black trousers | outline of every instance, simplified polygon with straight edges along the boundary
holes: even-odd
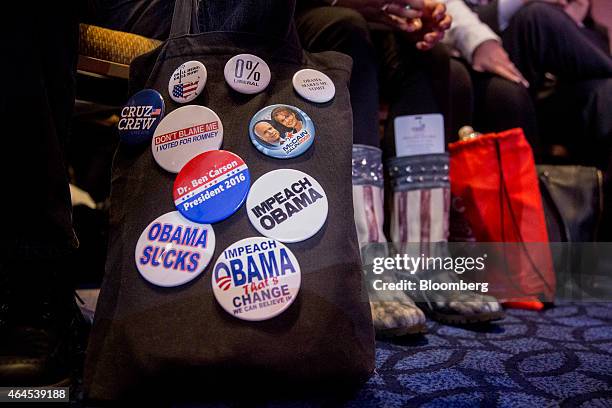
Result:
[[[28,15],[28,22],[25,26],[19,18],[6,18],[3,23],[4,62],[0,64],[4,81],[0,106],[5,156],[1,162],[3,178],[3,212],[4,216],[0,264],[4,267],[16,258],[22,259],[18,267],[25,268],[22,262],[64,255],[78,244],[71,223],[71,208],[65,152],[74,101],[74,88],[78,38],[77,9],[75,2],[59,3],[46,3],[33,7],[24,3],[17,3],[17,15]]]
[[[353,141],[357,144],[380,145],[379,121],[380,89],[390,105],[383,148],[387,157],[395,155],[393,121],[395,117],[403,115],[433,113],[447,114],[450,96],[448,92],[449,60],[448,54],[441,46],[430,52],[420,52],[400,33],[389,31],[371,31],[367,23],[359,13],[351,9],[339,7],[317,7],[299,11],[296,16],[297,29],[304,48],[313,52],[332,50],[343,52],[353,58],[353,69],[350,86],[351,100],[353,112]]]

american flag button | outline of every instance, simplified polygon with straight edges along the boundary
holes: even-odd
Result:
[[[117,126],[120,139],[122,142],[131,145],[136,145],[150,141],[154,132],[164,115],[165,106],[162,96],[156,91],[152,89],[145,89],[134,94],[120,111],[120,119]]]
[[[187,103],[193,100],[202,92],[207,80],[207,71],[205,65],[198,61],[193,60],[184,63],[177,68],[173,73],[170,78],[168,86],[168,92],[173,101],[179,103]]]

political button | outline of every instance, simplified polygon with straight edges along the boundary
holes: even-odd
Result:
[[[225,80],[231,88],[240,93],[247,94],[254,94],[262,91],[268,86],[271,77],[271,73],[267,64],[263,59],[251,54],[239,54],[228,60],[225,66],[224,71]]]
[[[329,101],[335,97],[335,85],[329,76],[319,71],[311,69],[302,69],[294,74],[292,82],[295,90],[300,96],[312,102],[319,103],[324,103]]]
[[[230,314],[241,319],[251,321],[259,321],[272,318],[282,313],[293,303],[299,292],[301,281],[301,270],[296,257],[286,246],[279,242],[271,239],[260,237],[245,238],[227,247],[219,257],[213,269],[212,284],[214,296],[223,309]]]
[[[205,66],[201,62],[192,60],[181,65],[173,72],[168,85],[168,91],[172,99],[178,103],[186,103],[195,99],[202,92],[207,80],[207,71]]]
[[[134,145],[149,141],[151,138],[155,129],[163,117],[165,108],[163,98],[157,91],[150,89],[145,89],[133,95],[122,109],[120,113],[121,118],[118,123],[118,132],[121,141],[127,144]]]
[[[292,169],[280,169],[266,173],[253,183],[247,199],[247,211],[250,222],[264,236],[284,242],[294,243],[308,239],[317,233],[325,223],[328,212],[328,202],[327,197],[322,187],[314,178],[303,172]]]
[[[192,221],[205,224],[218,222],[230,216],[240,208],[248,193],[250,185],[250,174],[247,166],[243,160],[235,154],[227,151],[215,150],[200,154],[187,163],[178,174],[173,186],[173,196],[176,207],[183,216]]]
[[[250,138],[254,146],[260,151],[268,156],[281,159],[287,159],[296,157],[308,150],[313,143],[315,136],[315,130],[313,122],[307,114],[296,107],[285,105],[271,105],[261,110],[254,115],[249,124]]]
[[[176,173],[191,159],[202,152],[219,149],[223,139],[223,126],[220,119],[215,112],[208,108],[196,105],[189,105],[174,110],[166,116],[155,130],[151,144],[152,153],[157,163],[165,170]]]
[[[174,211],[160,216],[148,225],[142,233],[135,248],[135,262],[138,270],[144,279],[155,285],[165,287],[172,287],[182,285],[196,278],[206,267],[210,262],[213,256],[215,248],[215,236],[212,226],[194,223],[185,219],[178,212]]]

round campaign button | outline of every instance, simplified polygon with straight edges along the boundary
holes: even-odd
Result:
[[[207,71],[205,66],[201,62],[192,60],[181,65],[173,72],[168,85],[168,91],[172,99],[178,103],[186,103],[195,99],[202,92],[207,80]]]
[[[173,196],[176,207],[181,214],[188,219],[200,223],[215,223],[228,217],[238,210],[245,200],[250,186],[250,174],[247,166],[241,158],[233,153],[221,150],[215,150],[200,154],[187,163],[178,174],[173,186]]]
[[[202,152],[219,149],[223,139],[223,126],[220,119],[215,112],[208,108],[196,105],[189,105],[174,110],[164,118],[155,130],[151,145],[153,155],[157,163],[167,171],[177,173],[191,159]]]
[[[325,223],[328,212],[328,202],[327,197],[322,187],[314,178],[303,172],[292,169],[279,169],[265,174],[253,183],[247,201],[247,211],[250,222],[264,236],[284,242],[294,243],[308,239],[317,233]]]
[[[294,74],[293,79],[293,85],[296,92],[302,97],[312,102],[319,103],[324,103],[329,101],[335,97],[335,85],[329,76],[319,71],[311,69],[302,69]]]
[[[315,130],[313,122],[307,114],[296,107],[285,105],[271,105],[261,110],[254,115],[249,124],[250,138],[254,146],[260,151],[268,156],[281,159],[287,159],[296,157],[306,152],[313,143],[315,136]]]
[[[163,117],[165,108],[163,98],[157,91],[150,89],[144,89],[133,95],[122,109],[120,113],[121,118],[118,123],[118,131],[121,141],[127,144],[134,145],[149,141],[151,138],[155,129]]]
[[[160,216],[148,225],[142,233],[135,248],[135,262],[138,270],[144,279],[153,284],[164,287],[172,287],[182,285],[196,278],[206,267],[210,262],[213,256],[215,248],[215,235],[211,225],[196,224],[185,219],[178,212],[174,211]]]
[[[213,269],[212,285],[215,298],[225,311],[238,318],[250,321],[259,321],[272,318],[282,313],[293,303],[299,292],[301,281],[301,273],[299,264],[296,257],[286,246],[279,242],[271,239],[260,237],[254,237],[241,240],[229,246],[219,257]]]
[[[251,54],[239,54],[228,60],[225,66],[224,71],[225,80],[231,88],[240,93],[247,94],[254,94],[264,90],[270,82],[271,74],[269,67],[263,59]]]

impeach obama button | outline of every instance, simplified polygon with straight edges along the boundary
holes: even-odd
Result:
[[[324,225],[328,214],[328,200],[325,192],[320,184],[311,176],[295,169],[280,169],[264,174],[252,186],[246,203],[249,220],[258,232],[265,236],[283,242],[293,243],[303,241],[315,235]]]

